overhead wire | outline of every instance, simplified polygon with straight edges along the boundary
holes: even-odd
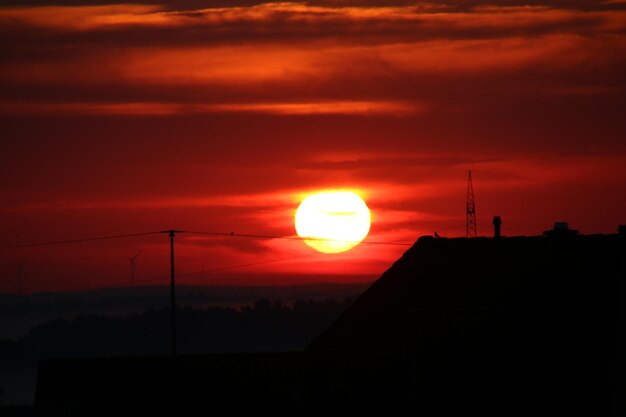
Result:
[[[42,242],[15,244],[4,246],[0,246],[0,250],[24,248],[48,246],[62,245],[67,244],[87,242],[105,240],[126,238],[159,234],[162,232],[158,232],[145,232],[114,235],[109,235],[93,237],[61,240]]]
[[[344,243],[359,243],[366,244],[387,245],[408,246],[412,246],[414,243],[385,241],[369,241],[365,240],[361,241],[355,240],[349,240],[325,238],[300,236],[269,235],[246,234],[231,232],[230,233],[224,232],[193,231],[192,231],[184,231],[184,233],[202,235],[219,236],[228,237],[228,236],[237,237],[263,239],[276,239],[297,240],[304,241],[308,240],[313,241],[322,241]]]
[[[310,257],[318,255],[314,253],[312,254],[300,255],[276,259],[232,265],[192,272],[180,273],[175,276],[180,277],[200,276],[205,274],[249,267],[272,263],[281,262],[302,258]],[[162,277],[157,277],[145,279],[141,279],[136,282],[140,283],[170,280],[170,276],[160,276]]]
[[[326,238],[294,236],[253,234],[247,234],[230,232],[194,231],[180,230],[174,230],[178,234],[190,234],[214,236],[265,239],[307,240],[346,243],[358,243],[384,245],[413,246],[412,243],[403,242],[381,241],[369,241],[365,240],[361,241]],[[126,238],[142,236],[162,234],[170,231],[151,231],[116,235],[108,235],[92,237],[39,242],[23,243],[0,246],[0,250],[49,246],[105,240]]]
[[[382,245],[405,246],[412,246],[412,243],[385,241],[361,241],[294,236],[275,235],[263,234],[250,234],[230,232],[196,231],[176,230],[176,234],[199,235],[221,237],[233,237],[257,239],[278,239],[308,241],[306,240]],[[96,236],[81,238],[56,240],[39,242],[21,243],[0,246],[0,250],[42,247],[99,241],[137,237],[161,234],[169,232],[169,230],[151,231],[110,235]],[[183,273],[176,274],[180,277],[194,276],[254,266],[315,256],[317,253],[300,255],[284,258],[241,264],[232,265],[200,271]],[[80,286],[73,291],[87,291],[92,290],[124,287],[122,283],[110,285],[98,285]],[[140,280],[137,283],[143,283],[164,281],[170,278],[164,276]]]

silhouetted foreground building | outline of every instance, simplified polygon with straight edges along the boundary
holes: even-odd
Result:
[[[406,407],[426,415],[480,414],[501,415],[626,415],[626,394],[624,292],[626,235],[584,235],[553,233],[546,236],[456,239],[422,237],[304,352],[183,356],[176,358],[134,358],[43,361],[40,365],[36,405],[42,409],[72,409],[73,415],[92,415],[117,410],[125,400],[138,410],[174,408],[212,411],[225,406],[229,410],[283,409],[294,411],[337,408],[353,409],[373,406]]]

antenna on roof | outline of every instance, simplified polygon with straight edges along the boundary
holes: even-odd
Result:
[[[476,223],[475,204],[473,188],[471,170],[470,170],[468,174],[467,204],[466,209],[466,238],[477,237],[476,228]]]

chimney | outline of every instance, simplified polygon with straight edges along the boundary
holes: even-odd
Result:
[[[501,236],[501,227],[502,221],[500,216],[494,216],[493,218],[494,234],[494,238],[500,238]]]

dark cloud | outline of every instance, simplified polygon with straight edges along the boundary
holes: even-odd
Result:
[[[194,10],[206,8],[251,6],[259,4],[268,3],[267,1],[255,0],[170,0],[166,1],[160,0],[4,0],[2,6],[6,7],[53,6],[93,6],[117,4],[135,4],[158,5],[170,10]]]
[[[258,8],[248,9],[229,8],[164,14],[165,22],[155,22],[147,19],[162,11],[138,11],[136,24],[97,24],[77,27],[45,24],[38,20],[30,20],[27,16],[17,19],[13,16],[0,18],[0,31],[5,59],[21,59],[27,61],[36,57],[62,59],[75,56],[94,47],[104,49],[132,47],[203,46],[226,44],[277,42],[285,44],[300,44],[304,42],[337,42],[355,45],[372,45],[389,43],[425,41],[436,39],[484,39],[521,36],[539,36],[552,33],[574,33],[584,36],[592,36],[601,33],[624,33],[624,26],[610,25],[610,12],[586,12],[547,8],[509,9],[497,7],[458,10],[446,8],[435,14],[412,7],[396,10],[385,8],[378,14],[375,9],[348,9],[318,8],[311,12],[304,7],[267,4]],[[370,14],[358,10],[374,10]],[[146,22],[141,22],[141,16],[146,17]],[[36,48],[43,45],[48,48]]]
[[[54,6],[86,6],[120,4],[136,4],[159,5],[169,10],[195,10],[209,8],[243,7],[275,2],[277,1],[248,0],[119,0],[3,0],[2,7]],[[280,3],[287,3],[317,5],[327,7],[373,7],[425,5],[446,6],[459,10],[465,10],[480,5],[493,5],[493,1],[485,0],[466,0],[462,2],[455,0],[441,0],[424,3],[413,0],[321,0],[301,1],[287,0]],[[620,2],[610,1],[584,0],[500,0],[497,5],[513,7],[518,6],[530,6],[534,5],[586,10],[609,9],[623,9],[624,5]]]

